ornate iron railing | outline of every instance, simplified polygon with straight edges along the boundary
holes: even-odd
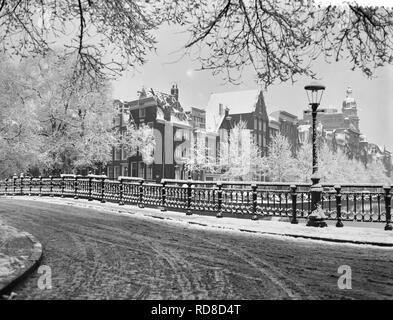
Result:
[[[116,181],[109,180],[104,176],[91,175],[87,176],[61,175],[61,177],[45,177],[33,178],[15,177],[0,181],[0,195],[21,195],[71,197],[92,200],[115,202],[121,205],[127,204],[162,208],[163,212],[168,209],[182,211],[188,214],[197,213],[204,213],[216,214],[218,218],[224,215],[250,217],[255,220],[261,217],[277,217],[286,218],[295,224],[298,219],[307,218],[311,211],[311,203],[310,184],[303,184],[240,182],[217,182],[164,179],[159,183],[149,182],[139,178],[121,177]],[[328,220],[337,220],[336,226],[341,226],[345,221],[364,222],[382,222],[387,223],[385,229],[389,230],[391,222],[391,207],[392,187],[374,184],[356,185],[347,184],[337,185],[324,184],[322,193],[321,206]]]

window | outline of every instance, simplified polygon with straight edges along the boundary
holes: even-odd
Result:
[[[177,129],[174,136],[174,141],[182,141],[183,139],[183,129]]]
[[[120,166],[115,166],[114,169],[114,179],[118,179],[118,178],[120,175]]]
[[[150,165],[146,167],[146,179],[151,180],[153,179],[153,167],[154,166]]]
[[[119,148],[115,148],[115,156],[114,160],[117,161],[121,160],[121,149]]]
[[[123,110],[122,115],[122,122],[123,126],[128,122],[130,117],[127,111],[125,110]]]
[[[116,115],[114,121],[114,125],[116,126],[120,126],[120,115]]]
[[[260,118],[258,121],[258,130],[261,131],[262,131],[262,125],[263,127],[262,121]]]
[[[254,118],[254,129],[257,130],[257,120],[258,119]]]
[[[122,176],[126,176],[128,175],[128,171],[127,164],[121,164],[120,169],[119,175]]]
[[[131,162],[131,176],[133,177],[137,177],[137,162]]]
[[[140,160],[139,165],[138,175],[140,178],[144,178],[145,174],[145,164],[141,161]]]
[[[220,102],[219,104],[219,114],[220,116],[224,114],[223,106]]]
[[[122,158],[123,160],[127,160],[128,156],[128,155],[127,151],[125,147],[122,147]]]
[[[140,108],[139,111],[139,116],[140,118],[144,118],[146,113],[146,109],[144,108]]]
[[[179,167],[175,168],[175,179],[181,179],[181,172]]]

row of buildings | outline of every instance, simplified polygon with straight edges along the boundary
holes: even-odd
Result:
[[[126,153],[124,148],[114,149],[112,162],[107,165],[107,176],[112,179],[122,176],[142,177],[148,180],[159,180],[163,178],[186,179],[188,174],[182,161],[189,143],[198,132],[203,132],[206,140],[206,146],[212,156],[218,157],[220,141],[226,137],[227,132],[239,122],[244,121],[263,154],[268,154],[268,146],[273,136],[279,133],[287,137],[292,147],[293,156],[301,145],[310,141],[311,137],[311,119],[309,114],[304,113],[302,119],[284,110],[277,110],[269,113],[262,90],[252,90],[217,93],[211,94],[209,101],[205,108],[184,108],[179,101],[179,90],[177,85],[173,85],[169,93],[142,89],[135,100],[127,102],[115,100],[115,106],[119,112],[115,120],[115,126],[120,130],[125,130],[127,122],[131,120],[138,126],[143,123],[153,128],[156,141],[153,163],[147,164],[143,162],[142,157],[138,152],[131,155]],[[340,111],[336,109],[326,109],[325,113],[318,114],[318,136],[331,145],[332,149],[342,148],[350,158],[355,158],[367,165],[370,161],[379,160],[385,164],[387,174],[391,176],[392,166],[391,153],[385,148],[375,144],[367,142],[366,137],[360,133],[356,102],[352,95],[352,89],[348,88]],[[218,177],[213,174],[205,173],[198,179],[214,180]]]

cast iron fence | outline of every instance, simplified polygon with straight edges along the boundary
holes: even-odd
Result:
[[[114,202],[120,205],[129,204],[141,207],[159,207],[163,211],[168,209],[186,212],[187,214],[198,213],[202,214],[207,213],[216,214],[218,218],[224,215],[250,217],[255,220],[262,217],[276,217],[287,218],[294,224],[299,219],[307,218],[311,211],[311,201],[310,184],[304,184],[240,182],[217,182],[164,179],[159,184],[139,178],[121,177],[116,181],[109,180],[104,176],[91,175],[87,176],[61,175],[61,177],[15,177],[0,181],[0,195],[20,195],[69,197],[93,200]],[[391,230],[391,207],[392,187],[374,184],[354,185],[349,184],[337,185],[323,185],[321,205],[327,220],[337,220],[337,226],[341,226],[344,221],[367,222],[386,222],[385,230]]]

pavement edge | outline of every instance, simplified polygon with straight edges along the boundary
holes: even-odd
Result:
[[[0,286],[0,300],[3,295],[8,293],[17,285],[22,281],[35,270],[39,263],[41,262],[43,254],[43,249],[42,245],[34,236],[27,232],[22,231],[20,235],[29,239],[32,244],[32,248],[30,256],[26,260],[26,265],[10,275],[3,283],[6,283]]]

